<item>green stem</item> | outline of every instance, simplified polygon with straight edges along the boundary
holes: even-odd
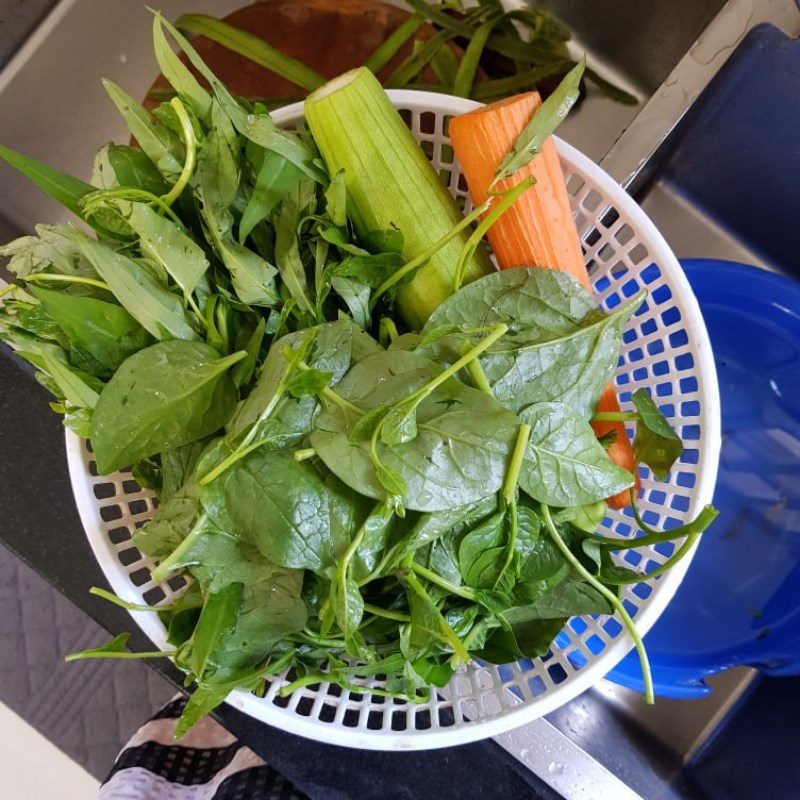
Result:
[[[260,38],[214,17],[203,14],[183,14],[175,23],[176,27],[203,36],[244,57],[307,91],[312,91],[325,83],[325,78],[298,60],[287,55]]]
[[[387,78],[384,83],[385,88],[401,89],[406,87],[426,66],[433,58],[441,45],[449,41],[455,36],[451,33],[446,31],[440,31],[425,41],[408,56]]]
[[[441,372],[427,384],[402,401],[415,407],[438,387],[455,375],[462,369],[475,360],[505,334],[508,330],[508,325],[500,323],[492,327],[491,331],[481,342],[470,349],[449,367]]]
[[[293,456],[294,460],[299,462],[307,460],[314,457],[316,454],[316,450],[313,448],[303,448],[294,451]]]
[[[173,608],[172,604],[168,604],[156,606],[145,604],[138,604],[129,602],[124,600],[113,593],[99,587],[92,586],[89,591],[90,594],[104,599],[116,605],[129,611],[154,612],[169,612]]]
[[[413,561],[410,565],[410,569],[414,572],[430,582],[435,584],[452,594],[473,602],[477,602],[477,596],[472,590],[466,587],[456,585],[448,581],[429,569]]]
[[[346,645],[345,641],[341,639],[337,639],[323,636],[307,628],[296,635],[300,638],[307,642],[317,645],[334,648],[344,649]]]
[[[442,640],[450,646],[455,654],[465,664],[469,663],[470,657],[468,652],[460,639],[438,609],[433,601],[411,571],[405,576],[405,580],[414,592],[426,603],[430,605],[436,614]]]
[[[210,483],[226,471],[237,462],[244,458],[263,444],[262,440],[257,442],[243,442],[231,453],[198,481],[199,485],[206,485]]]
[[[416,32],[424,22],[424,18],[421,14],[415,13],[398,26],[366,60],[363,65],[375,73],[379,72],[399,51],[403,46]]]
[[[647,573],[638,573],[634,576],[623,578],[612,577],[604,578],[605,582],[614,585],[622,585],[635,584],[644,581],[648,581],[668,571],[684,557],[694,545],[701,533],[695,533],[688,536],[682,545],[678,549],[668,560],[658,567]]]
[[[615,550],[631,549],[670,541],[687,536],[696,536],[705,531],[718,515],[719,513],[712,505],[706,505],[692,522],[670,530],[656,531],[648,527],[642,520],[633,502],[632,504],[635,519],[640,527],[647,535],[628,539],[612,539],[604,537],[597,537],[591,540],[599,545]]]
[[[381,343],[386,347],[393,343],[399,336],[399,332],[395,323],[390,317],[382,317],[379,326]]]
[[[3,287],[0,291],[0,298],[1,298],[12,291],[16,288],[16,284],[12,282]]]
[[[561,537],[552,519],[549,508],[546,504],[541,504],[542,515],[546,526],[551,537],[562,554],[578,575],[603,596],[620,615],[635,645],[639,658],[644,683],[645,701],[651,706],[654,702],[654,692],[651,671],[648,657],[643,641],[632,620],[619,597],[594,577],[571,551]]]
[[[410,615],[400,612],[381,608],[364,602],[364,611],[374,615],[402,622],[409,622],[411,619]]]
[[[509,467],[504,480],[501,495],[508,511],[509,517],[509,535],[505,559],[494,585],[497,587],[512,563],[515,551],[518,532],[517,487],[519,475],[526,451],[532,427],[523,423],[520,427]]]
[[[237,446],[234,451],[208,472],[197,482],[201,485],[207,485],[240,460],[263,444],[263,441],[253,441],[257,434],[260,424],[269,418],[274,412],[278,404],[284,397],[288,383],[295,369],[311,369],[303,361],[290,358],[269,401],[259,415],[257,420],[253,422],[244,438]],[[301,347],[301,352],[310,345],[316,333],[312,332],[304,341]]]
[[[325,673],[315,672],[296,679],[280,689],[278,695],[282,697],[289,696],[299,689],[311,685],[319,683],[330,682],[331,676]]]
[[[496,196],[501,198],[491,209],[481,221],[468,238],[462,249],[454,270],[454,292],[461,288],[469,261],[487,232],[495,223],[516,201],[521,195],[533,186],[536,179],[532,176],[528,176],[506,192]]]
[[[475,386],[482,391],[491,397],[494,397],[494,393],[483,369],[479,359],[475,359],[467,365],[466,370]],[[468,352],[470,345],[469,341],[463,341],[461,348],[461,354],[464,355]]]
[[[440,239],[418,256],[401,267],[388,278],[373,292],[370,302],[370,308],[374,308],[379,297],[404,277],[425,263],[437,252],[476,220],[482,214],[489,209],[494,201],[493,196],[467,215]]]
[[[155,204],[162,211],[169,216],[176,225],[183,231],[185,230],[183,223],[170,206],[166,204],[162,198],[144,190],[122,187],[117,189],[105,190],[99,190],[87,195],[82,199],[85,215],[90,216],[96,206],[106,201],[118,199]]]
[[[207,523],[208,519],[206,514],[201,514],[194,526],[184,539],[168,557],[159,563],[151,573],[151,580],[155,583],[159,583],[166,579],[167,576],[176,569],[180,561],[189,550],[197,539]]]
[[[515,499],[516,495],[517,485],[521,468],[525,455],[531,432],[531,427],[523,423],[519,425],[519,430],[510,464],[503,483],[502,492],[503,499],[510,505]]]
[[[185,144],[186,156],[182,171],[176,182],[166,195],[162,196],[161,200],[168,208],[179,197],[189,182],[195,166],[197,143],[191,121],[183,104],[177,96],[169,101],[178,118]]]
[[[592,422],[613,422],[636,421],[640,420],[640,415],[636,412],[596,412],[592,419]]]
[[[453,86],[453,95],[461,97],[470,97],[480,60],[490,35],[493,29],[502,17],[495,16],[482,23],[472,35],[457,71]]]
[[[327,386],[321,392],[322,396],[335,404],[344,411],[352,413],[362,417],[365,412],[357,406],[351,403]],[[313,369],[306,362],[301,360],[297,365],[299,369],[305,372]]]
[[[73,283],[91,286],[106,291],[110,291],[109,286],[102,281],[81,276],[56,274],[50,273],[36,273],[20,279],[26,282],[46,282],[53,281],[58,282]]]
[[[64,658],[65,662],[69,662],[81,660],[111,658],[116,659],[126,659],[130,660],[137,659],[164,658],[172,657],[175,651],[126,652],[126,650],[121,652],[110,652],[106,653],[100,652],[90,653],[75,653],[67,654]]]

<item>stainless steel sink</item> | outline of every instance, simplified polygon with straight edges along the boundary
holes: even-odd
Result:
[[[699,208],[678,195],[659,175],[665,141],[744,35],[757,24],[768,20],[793,36],[800,33],[800,14],[793,0],[613,0],[592,4],[581,0],[549,0],[545,3],[573,29],[575,51],[585,50],[598,71],[627,88],[642,101],[635,108],[618,105],[591,95],[559,133],[593,158],[635,194],[679,256],[698,255],[763,263],[733,232],[723,229]],[[93,153],[106,141],[127,139],[126,130],[99,84],[101,74],[121,83],[134,95],[143,95],[155,71],[149,36],[149,18],[138,3],[116,0],[97,3],[62,0],[0,73],[0,141],[78,175],[88,176]],[[681,776],[681,767],[725,721],[727,714],[755,679],[753,670],[739,668],[712,679],[713,695],[700,701],[662,701],[652,710],[636,694],[606,681],[544,719],[501,737],[496,740],[567,798],[691,798],[700,796]],[[63,211],[4,165],[0,167],[0,237],[8,238],[42,220],[56,221],[64,217]],[[189,10],[223,14],[241,5],[244,0],[161,0],[159,7],[169,17]]]

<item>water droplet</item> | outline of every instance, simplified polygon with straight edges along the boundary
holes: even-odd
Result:
[[[520,753],[520,759],[524,761],[528,759],[532,754],[532,750],[528,748],[524,748]]]
[[[565,768],[563,764],[556,762],[551,762],[548,766],[548,772],[552,775],[559,775],[563,774]]]

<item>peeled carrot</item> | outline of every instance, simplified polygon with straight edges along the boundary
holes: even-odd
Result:
[[[539,154],[510,178],[500,182],[494,190],[504,191],[531,174],[537,182],[488,230],[487,236],[501,269],[524,266],[540,266],[569,273],[589,290],[590,284],[562,170],[554,142],[548,138]],[[448,128],[454,150],[474,203],[484,203],[497,168],[542,102],[536,91],[505,99],[452,119]],[[633,472],[635,457],[623,423],[603,422],[592,424],[598,437],[614,429],[618,436],[607,451],[612,461]],[[620,411],[614,385],[609,383],[600,399],[597,411]],[[629,504],[629,495],[626,491],[607,499],[613,508],[623,508]],[[635,490],[639,489],[639,478],[635,475]]]
[[[615,434],[615,438],[606,451],[613,462],[635,474],[635,463],[634,454],[623,422],[593,422],[592,426],[598,438],[612,432]],[[619,412],[619,406],[613,382],[609,383],[605,388],[599,400],[597,407],[597,412]],[[625,490],[607,499],[608,504],[614,508],[620,509],[630,505],[629,491]],[[639,479],[636,475],[636,491],[639,487]]]
[[[495,190],[504,191],[530,175],[536,179],[536,185],[520,197],[508,211],[489,229],[487,236],[501,268],[524,266],[541,266],[570,273],[588,289],[590,285],[562,171],[554,143],[549,140],[544,143],[541,153],[513,176],[499,183]],[[538,92],[531,92],[506,99],[452,119],[449,130],[453,146],[475,205],[485,202],[495,171],[541,103]]]

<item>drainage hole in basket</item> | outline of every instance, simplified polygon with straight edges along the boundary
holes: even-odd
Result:
[[[347,709],[344,714],[342,719],[342,723],[345,727],[354,728],[358,726],[360,716],[359,712],[353,709]]]
[[[176,575],[167,579],[167,584],[173,592],[177,592],[184,588],[187,584],[186,578],[180,575]]]
[[[96,498],[100,500],[109,498],[115,496],[116,492],[116,488],[113,483],[99,483],[94,485],[93,492]]]
[[[400,712],[396,712],[392,715],[391,728],[394,731],[405,731],[407,728],[407,715],[405,711]]]
[[[116,505],[111,505],[109,506],[104,506],[100,508],[100,515],[102,520],[106,522],[112,522],[121,519],[123,515],[120,507]]]
[[[426,709],[417,712],[414,716],[414,728],[417,730],[427,730],[431,728],[431,718],[430,711]]]
[[[300,699],[295,708],[297,714],[304,716],[310,716],[315,701],[310,697],[305,696]]]
[[[109,530],[108,533],[109,539],[112,544],[119,544],[131,540],[131,531],[126,527],[117,527]]]
[[[141,586],[147,583],[151,580],[150,571],[145,566],[129,574],[129,578],[134,585],[135,586]]]
[[[142,499],[137,499],[128,503],[129,512],[133,515],[138,515],[146,513],[149,511],[149,508],[146,500]]]
[[[123,566],[128,567],[135,563],[141,561],[141,555],[138,549],[132,547],[122,551],[117,554],[118,559]]]
[[[160,586],[154,586],[143,593],[143,598],[144,602],[150,605],[158,604],[166,598],[166,594]]]
[[[437,714],[439,727],[451,727],[456,724],[454,712],[451,706],[442,706],[437,710]]]

